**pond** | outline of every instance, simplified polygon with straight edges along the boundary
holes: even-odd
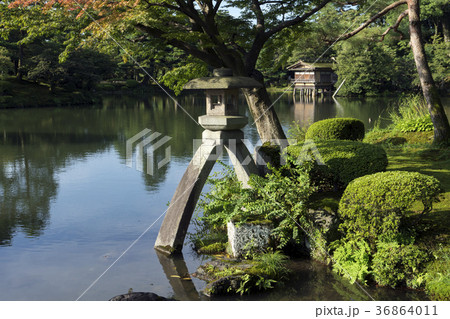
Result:
[[[99,105],[59,108],[0,110],[0,300],[106,300],[129,291],[149,291],[163,296],[186,300],[198,300],[205,283],[197,279],[181,280],[178,276],[185,277],[205,261],[206,257],[198,256],[187,244],[184,250],[184,259],[170,259],[157,254],[153,247],[165,210],[192,156],[194,139],[200,139],[202,130],[190,117],[196,118],[204,113],[204,97],[190,94],[177,99],[184,109],[175,107],[173,101],[161,94],[146,97],[106,96]],[[285,130],[293,120],[305,123],[331,117],[351,116],[361,119],[370,128],[381,115],[382,126],[386,124],[386,108],[393,101],[387,99],[326,101],[293,103],[291,95],[285,95],[276,103],[275,107]],[[362,300],[364,296],[359,289],[336,276],[323,266],[307,261],[299,261],[297,278],[291,282],[289,288],[267,294],[257,298],[277,300]],[[172,138],[166,143],[170,148],[171,158],[168,164],[148,174],[148,165],[128,167],[126,141],[146,128]],[[381,300],[412,300],[425,298],[422,293],[395,291],[388,289],[372,289],[371,293]],[[250,144],[257,145],[258,137],[255,126],[247,126],[244,131]],[[153,150],[154,165],[165,157],[165,148]],[[214,171],[221,170],[217,164]]]

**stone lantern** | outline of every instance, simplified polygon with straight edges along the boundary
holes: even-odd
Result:
[[[237,175],[244,187],[248,187],[248,182],[250,174],[258,174],[258,170],[252,156],[243,142],[244,135],[241,129],[247,125],[248,121],[247,117],[239,114],[238,100],[240,88],[257,88],[262,87],[261,83],[249,77],[233,76],[231,69],[215,69],[212,77],[198,78],[187,83],[183,88],[203,90],[206,94],[206,115],[200,116],[198,122],[205,130],[202,135],[202,144],[196,152],[180,182],[171,201],[157,238],[155,248],[160,251],[170,254],[181,252],[185,236],[194,210],[202,189],[219,154],[225,149],[229,155]]]

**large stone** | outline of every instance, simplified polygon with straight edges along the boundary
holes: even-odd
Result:
[[[232,256],[236,258],[244,255],[249,252],[259,252],[263,251],[267,248],[269,244],[269,240],[271,229],[271,223],[246,223],[238,225],[230,221],[227,225],[228,239]]]

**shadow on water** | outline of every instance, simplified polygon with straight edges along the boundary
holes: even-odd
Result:
[[[159,261],[172,289],[174,293],[174,299],[182,301],[194,301],[202,299],[200,295],[192,281],[189,271],[182,255],[172,256],[174,257],[169,257],[160,252],[155,250]]]

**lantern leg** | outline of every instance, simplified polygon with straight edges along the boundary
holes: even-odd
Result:
[[[222,151],[221,146],[214,143],[212,145],[202,144],[195,154],[183,176],[177,188],[167,211],[155,243],[155,248],[160,251],[169,254],[181,252],[189,224],[197,202],[203,187],[216,160],[214,152],[216,150]]]
[[[249,151],[243,142],[234,140],[230,140],[225,144],[225,148],[230,157],[230,159],[234,167],[238,180],[242,182],[244,188],[251,188],[248,184],[249,179],[251,174],[258,175],[258,169]]]
[[[241,139],[231,139],[225,138],[224,140],[207,138],[195,154],[181,180],[172,199],[161,227],[155,245],[157,250],[170,255],[181,252],[186,234],[190,223],[191,218],[204,185],[218,157],[225,147],[229,155],[238,179],[242,182],[244,188],[249,188],[248,182],[251,174],[258,174],[258,169],[249,151]],[[243,132],[240,131],[230,133],[240,137]],[[223,132],[217,132],[217,134],[223,134]]]

